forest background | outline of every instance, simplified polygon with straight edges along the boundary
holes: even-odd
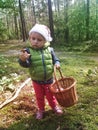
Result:
[[[48,130],[98,130],[98,0],[0,0],[0,130]],[[52,113],[48,105],[46,105],[46,114],[44,119],[40,122],[36,121],[34,115],[36,110],[35,97],[32,87],[31,82],[24,86],[24,87],[16,99],[4,106],[3,107],[4,103],[15,95],[17,91],[24,82],[25,80],[29,78],[28,70],[19,66],[18,62],[18,58],[21,48],[28,46],[28,33],[29,31],[35,23],[45,24],[50,28],[53,41],[51,44],[54,48],[57,55],[60,58],[62,71],[65,76],[70,76],[74,77],[77,81],[76,89],[77,87],[78,100],[77,104],[72,107],[68,108],[64,108],[64,112],[63,116],[59,117]]]
[[[70,43],[74,44],[77,42],[87,41],[89,40],[94,41],[91,44],[96,42],[98,39],[98,0],[92,0],[94,1],[86,0],[0,0],[0,41],[10,39],[23,39],[23,41],[26,41],[28,37],[28,33],[32,26],[36,23],[40,23],[45,24],[50,27],[52,36],[54,39],[55,43],[66,45],[70,44]]]

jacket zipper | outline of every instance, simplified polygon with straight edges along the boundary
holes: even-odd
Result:
[[[44,71],[44,79],[46,82],[46,68],[44,56],[43,50],[40,50],[42,55],[42,60]]]

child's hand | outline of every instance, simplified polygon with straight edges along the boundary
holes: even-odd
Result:
[[[55,64],[55,68],[58,69],[60,69],[60,64]]]
[[[30,54],[29,54],[24,50],[22,50],[19,56],[20,59],[25,62],[30,56]]]

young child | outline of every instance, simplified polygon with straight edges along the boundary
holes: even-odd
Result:
[[[36,114],[36,119],[41,119],[44,117],[45,107],[45,95],[47,100],[50,106],[54,112],[60,115],[64,113],[63,112],[60,107],[57,106],[57,102],[55,98],[50,91],[49,88],[53,82],[53,75],[54,65],[58,70],[60,67],[60,63],[54,52],[53,48],[49,47],[51,40],[52,42],[52,37],[51,37],[49,28],[47,26],[39,24],[35,24],[35,26],[30,30],[29,34],[29,38],[31,46],[28,48],[24,49],[21,53],[19,57],[19,61],[20,65],[24,67],[28,67],[29,69],[29,70],[33,85],[36,96],[37,106],[38,106],[38,110]]]

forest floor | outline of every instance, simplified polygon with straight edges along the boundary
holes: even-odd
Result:
[[[91,130],[95,130],[94,128],[96,128],[98,128],[98,125],[97,121],[96,124],[93,129],[93,124],[91,116],[90,118],[88,114],[89,111],[87,107],[87,114],[83,113],[86,108],[86,103],[85,99],[81,99],[83,96],[82,94],[86,92],[84,91],[82,87],[78,88],[78,93],[79,93],[81,97],[80,96],[80,101],[79,105],[73,108],[69,109],[70,110],[66,112],[66,109],[64,109],[64,115],[61,117],[57,118],[52,112],[48,106],[47,101],[46,102],[46,118],[43,123],[42,121],[40,124],[36,124],[39,123],[33,119],[35,119],[35,114],[37,109],[36,107],[36,103],[34,91],[31,82],[30,82],[24,86],[20,92],[17,98],[10,103],[9,103],[1,109],[0,110],[0,130],[20,130],[18,129],[25,130],[46,130],[47,127],[47,130]],[[23,43],[22,41],[9,41],[9,42],[1,44],[0,45],[0,54],[4,57],[11,60],[11,62],[16,62],[13,64],[18,64],[17,59],[21,49],[25,47],[26,47],[27,43]],[[68,61],[73,60],[69,57],[74,58],[72,59],[77,58],[79,61],[79,57],[81,62],[82,58],[84,60],[86,59],[87,62],[85,63],[87,64],[88,61],[91,60],[88,64],[89,65],[91,65],[96,62],[98,63],[98,57],[97,53],[96,55],[86,55],[82,56],[74,54],[68,53],[61,51],[57,51],[56,54],[61,58],[61,62],[63,61],[63,67],[65,70],[65,64],[68,64]],[[17,65],[15,66],[16,70],[13,69],[13,67],[8,71],[8,75],[9,74],[15,71],[16,72],[21,76],[24,78],[22,79],[20,79],[20,81],[16,83],[14,87],[19,87],[28,77],[28,75],[25,74],[27,71],[21,68]],[[0,105],[7,99],[12,96],[13,96],[13,92],[8,90],[0,92],[0,101]],[[51,123],[54,122],[52,125],[48,123],[49,127],[48,129],[47,122],[47,121]],[[66,62],[64,62],[64,61],[67,57],[68,58],[70,59]],[[68,73],[66,72],[67,75],[69,72],[69,71],[73,71],[73,67],[72,70],[71,70],[68,68]],[[84,81],[79,81],[78,85],[82,86],[80,83]],[[84,100],[84,104],[80,102]],[[74,120],[70,118],[74,116]],[[42,126],[45,122],[46,126]],[[52,120],[49,114],[53,117]],[[84,116],[82,119],[82,114],[84,114]],[[77,74],[73,76],[77,77]],[[26,75],[26,76],[23,77],[22,75]],[[71,61],[71,65],[72,63],[74,61]],[[73,65],[74,68],[77,67]],[[94,90],[97,94],[97,89],[96,91]],[[96,103],[98,102],[96,99]],[[67,117],[68,119],[69,121],[67,121]],[[91,120],[91,124],[89,123]],[[73,74],[72,72],[71,76]],[[91,105],[90,108],[92,108]],[[72,122],[70,122],[71,119]],[[87,120],[88,124],[86,122]],[[17,123],[19,122],[21,122],[21,123]],[[77,70],[80,71],[82,70]],[[88,101],[87,104],[88,106]],[[94,106],[95,108],[95,103]],[[75,115],[78,114],[77,116]],[[92,126],[88,126],[91,125],[92,125]],[[13,59],[14,57],[14,61]],[[81,89],[81,93],[80,91]],[[77,110],[77,114],[76,112]],[[79,118],[78,116],[79,114]],[[84,118],[85,116],[85,120]],[[32,122],[33,120],[33,124]],[[62,123],[62,127],[61,125]]]
[[[12,124],[15,120],[19,120],[19,118],[24,117],[28,117],[26,116],[33,115],[35,113],[36,109],[35,99],[34,97],[36,96],[33,96],[33,100],[31,95],[34,95],[34,91],[32,85],[32,83],[30,82],[24,86],[21,90],[19,94],[15,100],[5,105],[1,110],[2,112],[0,113],[0,130],[4,129],[2,128],[1,127],[5,127],[5,128]],[[21,42],[23,41],[16,41],[12,40],[14,41],[10,41],[6,43],[0,44],[0,53],[2,56],[7,57],[7,59],[10,57],[18,57],[19,53],[20,53],[20,49],[21,49],[26,46],[25,45],[26,43]],[[8,99],[10,99],[12,96],[13,98],[14,92],[9,91],[9,88],[8,90],[1,92],[0,93],[0,105]],[[22,82],[15,83],[15,87],[17,88],[23,84],[24,80],[20,81]],[[5,110],[5,109],[7,109],[7,114]],[[9,76],[11,72],[12,71],[10,71]]]
[[[35,95],[34,91],[31,80],[28,84],[25,84],[25,85],[21,90],[18,96],[14,100],[9,103],[8,103],[2,107],[0,111],[1,111],[0,114],[0,130],[2,130],[7,128],[16,121],[18,120],[18,122],[21,118],[25,118],[30,116],[30,115],[35,117],[35,114],[37,110],[36,105],[36,100],[34,95]],[[15,41],[17,40],[13,41],[15,40],[11,41],[7,41],[7,43],[0,44],[0,53],[3,57],[7,57],[8,60],[10,57],[14,57],[18,58],[20,52],[22,48],[26,47],[27,43],[25,43],[21,41]],[[7,99],[11,99],[14,95],[17,89],[15,89],[14,93],[13,90],[11,92],[10,88],[7,90],[2,92],[1,90],[0,95],[0,105],[6,101]],[[26,79],[25,78],[21,80],[17,83],[16,82],[14,87],[19,88],[19,86],[20,86],[24,83]],[[46,110],[48,106],[48,102],[46,101],[45,100],[46,104]],[[10,71],[9,75],[14,71],[12,69],[12,72]],[[20,71],[20,75],[22,76],[21,73]],[[24,74],[23,72],[22,74]],[[18,64],[18,61],[17,62]]]

